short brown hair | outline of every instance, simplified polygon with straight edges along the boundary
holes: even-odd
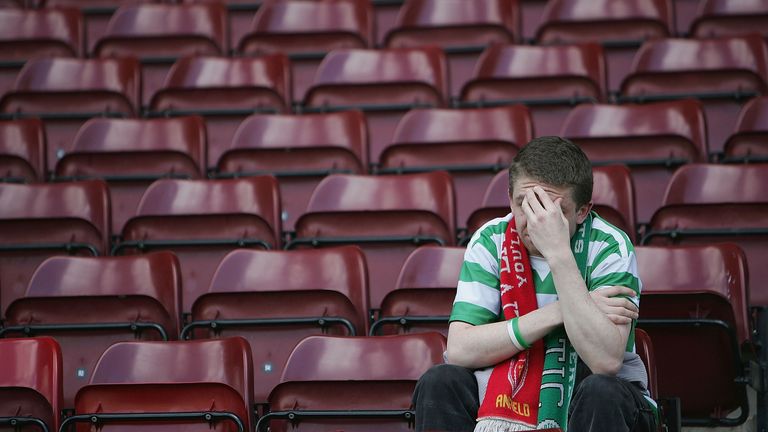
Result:
[[[509,193],[512,194],[515,181],[520,175],[525,175],[551,186],[560,187],[570,187],[572,191],[572,196],[577,208],[589,203],[592,197],[593,183],[592,169],[590,161],[582,150],[570,140],[555,136],[536,137],[522,148],[513,161],[509,169]]]

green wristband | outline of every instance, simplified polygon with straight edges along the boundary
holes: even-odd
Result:
[[[511,325],[515,338],[524,349],[530,348],[530,344],[526,342],[519,328],[518,321],[518,317],[516,317],[511,320]]]

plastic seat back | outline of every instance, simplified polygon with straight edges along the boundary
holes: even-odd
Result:
[[[38,119],[21,119],[17,120],[0,121],[0,181],[9,182],[35,182],[43,180],[45,171],[46,143],[43,123]]]
[[[62,347],[64,395],[65,406],[72,407],[76,391],[87,382],[101,353],[114,342],[134,339],[157,340],[175,339],[178,334],[180,314],[180,273],[177,259],[169,252],[158,252],[143,256],[127,257],[52,257],[42,263],[33,276],[24,297],[15,300],[7,309],[5,335],[48,335],[56,338]]]
[[[62,364],[61,351],[56,341],[48,337],[32,338],[0,339],[0,362],[3,366],[0,370],[0,428],[8,428],[24,432],[41,430],[38,421],[51,430],[57,430],[60,422],[60,411],[63,407],[62,400]],[[9,426],[12,420],[16,420],[16,428]]]
[[[195,299],[206,292],[219,262],[231,250],[244,247],[264,249],[281,248],[281,234],[279,194],[276,180],[271,175],[238,179],[218,180],[158,180],[149,187],[142,197],[135,216],[128,220],[123,230],[122,241],[113,248],[113,253],[142,253],[149,250],[165,249],[174,251],[180,260],[184,287],[182,312],[189,312]]]
[[[284,231],[292,231],[297,218],[306,208],[311,194],[321,179],[328,174],[337,173],[363,174],[367,171],[368,153],[368,133],[364,115],[359,111],[343,111],[338,112],[298,115],[275,115],[257,114],[246,118],[238,128],[232,142],[217,162],[217,172],[220,177],[266,174],[275,175],[279,181],[282,200]]]
[[[200,178],[205,171],[206,145],[205,126],[202,118],[195,116],[174,118],[148,119],[92,119],[86,122],[75,137],[72,151],[57,162],[55,176],[62,181],[83,178],[101,178],[109,184],[112,207],[112,232],[119,233],[127,219],[135,213],[142,194],[153,181],[164,177],[187,178]]]
[[[147,106],[152,96],[162,85],[169,70],[178,57],[194,55],[225,55],[229,49],[226,21],[226,10],[222,3],[208,3],[152,4],[138,4],[121,6],[110,18],[105,35],[98,40],[93,51],[95,56],[104,58],[132,56],[142,60],[142,105]]]
[[[437,331],[447,336],[448,320],[456,293],[460,269],[463,263],[465,249],[460,247],[422,247],[413,251],[406,260],[401,270],[394,290],[384,298],[379,319],[372,329],[370,334],[419,333],[429,331]]]
[[[246,117],[255,113],[279,113],[289,111],[291,96],[291,79],[288,58],[280,53],[258,57],[240,57],[234,58],[201,56],[180,58],[169,71],[164,86],[153,96],[150,108],[154,115],[171,116],[197,114],[205,118],[208,137],[208,163],[212,168],[230,143],[238,126]]]
[[[295,429],[306,431],[338,429],[353,431],[385,430],[409,431],[406,413],[410,412],[411,397],[416,381],[430,367],[443,361],[442,356],[446,346],[444,337],[435,332],[409,335],[370,337],[348,337],[314,336],[305,339],[297,345],[288,360],[281,381],[270,396],[271,413],[260,420],[260,426],[269,421],[271,430],[281,431]],[[310,414],[303,416],[301,411],[326,412],[344,410],[348,416],[332,419],[315,418]],[[386,411],[377,416],[367,418],[354,417],[354,411]],[[298,412],[297,421],[289,423],[284,420],[289,411]],[[373,399],[365,395],[377,394]]]
[[[458,0],[407,0],[402,5],[395,27],[386,34],[385,46],[392,48],[400,48],[432,45],[439,46],[445,50],[451,79],[451,96],[458,96],[462,85],[471,78],[475,63],[485,47],[491,44],[508,44],[521,40],[519,9],[518,0],[485,0],[470,2]]]
[[[107,186],[102,181],[82,181],[84,182],[32,184],[28,185],[0,184],[0,311],[4,314],[9,304],[24,294],[31,276],[39,264],[49,257],[62,254],[81,255],[100,255],[108,252],[110,210]]]
[[[768,96],[756,98],[745,104],[740,114],[734,130],[726,142],[724,148],[725,160],[750,162],[755,161],[768,161]]]
[[[694,97],[702,100],[706,111],[710,152],[721,153],[725,141],[734,128],[738,114],[744,101],[753,96],[763,94],[768,90],[768,48],[765,41],[758,35],[751,34],[737,37],[699,40],[693,39],[665,39],[646,41],[635,57],[631,74],[623,82],[621,88],[622,100],[640,102],[686,98]]]
[[[436,47],[389,49],[344,49],[334,50],[325,57],[319,67],[314,82],[305,95],[303,101],[305,111],[323,111],[356,108],[365,112],[370,133],[370,157],[372,161],[378,160],[382,150],[391,140],[397,124],[405,112],[412,108],[445,106],[448,93],[448,84],[446,60],[442,50]]]
[[[449,174],[437,171],[428,173],[403,175],[375,176],[331,175],[321,182],[312,195],[307,210],[296,223],[296,238],[291,241],[287,248],[320,247],[338,244],[357,244],[365,251],[370,273],[370,300],[372,309],[379,308],[383,297],[394,288],[397,275],[405,260],[414,248],[427,244],[453,245],[455,234],[455,210],[453,186]]]
[[[590,43],[579,45],[536,46],[512,45],[492,45],[487,48],[478,61],[473,78],[462,87],[461,98],[462,106],[489,106],[519,103],[528,104],[532,114],[536,135],[556,135],[567,112],[577,103],[604,101],[606,96],[606,67],[602,49],[599,44]]]
[[[238,50],[245,55],[280,53],[285,53],[290,57],[293,82],[293,98],[298,103],[311,84],[320,62],[327,53],[335,49],[359,49],[370,48],[374,46],[373,22],[373,10],[370,2],[358,0],[328,0],[320,2],[308,0],[287,1],[267,1],[262,4],[253,20],[250,31],[240,40]]]
[[[700,5],[698,13],[694,20],[691,24],[689,34],[696,38],[702,38],[732,36],[753,32],[761,34],[764,38],[768,36],[768,1],[764,0],[736,1],[732,0],[703,0]]]
[[[472,210],[480,206],[483,193],[496,173],[508,167],[519,149],[531,140],[533,133],[531,117],[527,108],[520,104],[495,108],[453,109],[417,109],[409,111],[398,124],[392,143],[385,148],[380,160],[379,173],[392,173],[436,170],[449,170],[454,181],[457,201],[457,219],[462,222],[466,221]]]
[[[106,350],[99,360],[89,384],[78,392],[74,412],[88,423],[89,417],[115,413],[129,413],[121,420],[101,423],[100,428],[106,431],[130,431],[151,429],[161,431],[251,431],[253,426],[252,366],[250,346],[243,338],[234,337],[214,340],[163,342],[124,342],[115,344]],[[139,415],[149,413],[166,418],[150,420],[131,419],[130,414]],[[192,418],[174,418],[170,413],[198,413]],[[91,430],[90,424],[77,425],[77,431]],[[210,413],[212,420],[205,420],[203,413]]]
[[[0,101],[0,111],[18,116],[37,116],[44,120],[48,143],[47,170],[52,171],[56,161],[70,150],[76,132],[87,119],[92,117],[111,116],[133,117],[139,110],[140,74],[138,61],[129,58],[102,59],[47,58],[29,59],[19,73],[13,90],[5,94]]]
[[[561,130],[561,135],[571,140],[582,148],[594,164],[622,163],[630,167],[637,192],[638,215],[641,223],[647,223],[656,209],[661,206],[665,189],[676,168],[683,164],[706,161],[708,156],[705,118],[702,104],[694,99],[643,104],[612,105],[604,104],[582,104],[570,112]]]
[[[635,339],[635,345],[636,351],[642,360],[644,364],[648,378],[648,388],[651,398],[657,401],[658,395],[658,385],[654,347],[651,338],[645,330],[636,327],[634,331]]]
[[[658,376],[658,392],[661,397],[680,397],[683,425],[731,425],[743,423],[749,414],[746,396],[745,381],[738,381],[744,374],[740,352],[741,344],[750,339],[747,317],[746,260],[742,251],[734,244],[711,244],[697,246],[637,247],[638,270],[643,282],[643,299],[638,326],[647,331],[653,339]],[[702,359],[694,364],[679,361],[689,356]],[[741,415],[725,419],[731,412],[740,408]]]
[[[278,384],[286,360],[297,343],[307,336],[323,334],[352,335],[365,335],[368,327],[368,290],[367,269],[362,251],[355,246],[343,246],[335,248],[280,251],[236,250],[227,255],[219,265],[208,291],[194,302],[191,319],[193,323],[184,330],[194,338],[215,338],[234,335],[244,336],[252,346],[256,380],[254,394],[258,402],[265,402],[272,388]],[[216,322],[215,329],[210,328]]]

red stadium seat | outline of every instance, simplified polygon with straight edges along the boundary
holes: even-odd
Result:
[[[325,57],[318,70],[314,83],[305,95],[303,112],[322,112],[352,109],[359,109],[365,112],[369,129],[371,163],[376,163],[384,147],[391,142],[396,125],[405,112],[412,108],[443,107],[446,103],[448,84],[446,62],[442,51],[436,47],[407,49],[357,50],[348,49],[334,50]]]
[[[661,398],[679,397],[683,426],[733,426],[743,423],[749,415],[741,346],[750,340],[747,314],[746,271],[746,260],[742,251],[733,244],[714,244],[693,246],[640,247],[636,249],[639,273],[643,282],[642,304],[638,326],[646,331],[653,339],[658,377],[658,393]],[[699,359],[694,362],[684,360],[690,358]],[[733,412],[739,409],[738,416]]]
[[[133,59],[85,59],[63,58],[36,58],[28,61],[20,72],[14,88],[0,100],[0,112],[11,114],[15,117],[39,117],[44,121],[48,142],[47,171],[53,171],[56,161],[70,150],[76,132],[87,118],[109,116],[133,117],[139,110],[140,74],[138,62]]]
[[[78,423],[76,428],[78,432],[93,430],[92,422],[105,432],[123,430],[244,432],[254,430],[251,349],[245,339],[234,337],[216,340],[164,342],[122,342],[109,347],[100,358],[88,385],[77,393],[74,415],[64,421],[62,428]]]
[[[304,0],[280,1],[271,0],[262,4],[254,19],[249,33],[240,40],[238,51],[245,55],[283,53],[288,55],[291,62],[293,85],[293,97],[298,103],[313,81],[318,66],[327,53],[335,49],[360,49],[373,47],[374,43],[372,6],[368,0],[326,0],[322,1]]]
[[[661,206],[665,189],[675,169],[682,164],[707,161],[706,123],[702,106],[697,100],[682,100],[644,104],[612,105],[604,104],[582,104],[570,112],[563,125],[560,135],[571,140],[582,148],[593,163],[597,165],[619,163],[629,166],[635,184],[639,221],[647,224],[656,209]]]
[[[745,104],[739,116],[735,129],[726,142],[724,148],[724,160],[729,161],[760,162],[768,162],[768,96],[756,98]]]
[[[448,320],[456,293],[460,269],[462,267],[465,249],[460,247],[422,247],[413,251],[406,260],[401,270],[394,290],[383,299],[379,318],[372,326],[370,334],[419,333],[429,331],[437,331],[447,336]]]
[[[45,430],[53,431],[58,430],[62,406],[62,366],[61,351],[56,341],[48,337],[36,338],[0,339],[0,362],[3,366],[0,370],[0,429],[27,432]]]
[[[395,287],[396,277],[405,260],[413,249],[426,244],[453,245],[455,236],[455,210],[453,186],[449,175],[442,171],[418,174],[381,176],[332,175],[325,178],[318,186],[311,197],[307,210],[296,222],[296,236],[286,248],[309,247],[320,247],[342,244],[358,244],[365,252],[370,274],[370,302],[372,308],[378,309],[384,296]]]
[[[625,232],[634,244],[636,238],[636,231],[635,188],[628,168],[621,165],[603,165],[593,167],[593,210],[609,222]],[[496,175],[485,192],[482,205],[469,218],[467,224],[467,235],[461,243],[467,242],[473,233],[491,219],[504,216],[510,213],[508,170],[505,170]]]
[[[604,50],[608,75],[608,88],[612,91],[617,91],[624,77],[630,72],[634,55],[644,40],[673,36],[673,15],[670,0],[553,0],[548,2],[542,23],[537,32],[537,41],[542,44],[563,43],[568,44],[594,42],[602,44]]]
[[[249,115],[262,112],[276,113],[289,111],[291,97],[290,72],[287,56],[276,54],[256,58],[250,57],[235,58],[217,57],[184,57],[176,62],[167,76],[164,87],[155,94],[151,101],[150,116],[174,116],[195,114],[203,116],[206,121],[208,140],[208,158],[209,168],[213,167],[230,143],[239,124]]]
[[[110,18],[105,34],[97,41],[93,51],[94,56],[105,58],[116,57],[136,57],[142,62],[142,106],[147,106],[153,94],[161,87],[170,68],[179,57],[194,55],[220,55],[228,53],[229,47],[226,23],[226,11],[223,4],[210,2],[193,4],[138,4],[122,6]]]
[[[13,88],[14,79],[26,60],[35,57],[76,57],[82,55],[83,39],[83,31],[82,16],[78,10],[68,8],[42,9],[26,9],[6,8],[0,10],[0,26],[3,30],[0,36],[0,95]]]
[[[191,323],[185,327],[181,337],[214,338],[236,335],[245,337],[252,346],[255,371],[254,392],[257,402],[265,402],[272,388],[278,384],[286,360],[297,343],[307,336],[323,334],[348,335],[365,334],[368,326],[368,304],[367,271],[363,254],[356,246],[343,246],[337,248],[284,251],[264,251],[236,250],[227,255],[220,264],[206,293],[196,299],[192,308]]]
[[[46,143],[43,123],[38,119],[32,118],[6,121],[0,121],[0,181],[7,182],[36,182],[44,180],[46,149]]]
[[[277,182],[271,175],[238,179],[216,180],[158,180],[147,189],[140,202],[136,214],[125,225],[122,232],[122,240],[114,246],[113,253],[142,253],[149,250],[173,250],[180,259],[183,283],[182,311],[188,314],[195,299],[207,291],[213,275],[220,260],[231,250],[244,247],[253,247],[263,249],[280,248],[280,202]]]
[[[63,354],[64,403],[68,408],[73,406],[75,394],[91,375],[101,353],[114,342],[128,340],[160,340],[175,339],[179,332],[181,279],[177,260],[171,253],[160,252],[138,257],[72,257],[62,256],[49,258],[40,265],[31,279],[25,295],[11,303],[6,311],[5,327],[1,330],[4,337],[46,335],[55,337],[61,346]]]
[[[698,13],[690,28],[690,35],[697,38],[718,37],[741,35],[752,32],[760,33],[764,38],[768,38],[768,0],[702,0]]]
[[[4,313],[9,304],[24,294],[31,276],[39,264],[51,256],[64,254],[77,255],[98,255],[108,253],[110,209],[107,186],[103,182],[94,180],[81,182],[24,185],[0,184],[0,313]]]
[[[277,177],[280,185],[283,213],[283,230],[292,232],[296,220],[306,209],[311,193],[324,176],[334,173],[365,174],[368,164],[368,133],[364,115],[358,111],[340,111],[342,112],[299,115],[275,115],[257,114],[246,118],[238,128],[232,142],[217,162],[216,177],[237,177],[250,175],[271,174]]]
[[[312,336],[299,343],[289,357],[280,383],[270,395],[271,412],[260,419],[256,431],[266,430],[268,424],[271,431],[309,431],[330,430],[363,431],[410,431],[408,424],[412,421],[411,398],[415,384],[421,375],[433,365],[441,363],[446,346],[444,337],[435,332],[409,335],[370,337],[348,337]]]
[[[407,0],[401,8],[396,25],[386,36],[385,46],[392,48],[402,48],[435,45],[441,47],[445,51],[448,62],[451,85],[450,96],[458,97],[463,84],[471,78],[476,61],[486,46],[493,43],[500,44],[509,44],[521,39],[518,0],[478,0],[470,2],[462,0]]]
[[[120,233],[125,222],[134,214],[143,193],[152,182],[161,178],[200,178],[205,171],[206,140],[204,123],[200,117],[191,116],[175,118],[151,119],[91,119],[83,125],[75,139],[72,150],[57,163],[55,175],[58,181],[89,178],[101,178],[109,183],[112,209],[112,233]]]
[[[602,49],[597,43],[583,45],[557,46],[493,45],[486,49],[478,62],[473,79],[465,84],[461,93],[461,106],[489,106],[522,103],[528,105],[531,111],[537,136],[556,135],[567,112],[578,103],[604,101],[606,97],[606,69]]]
[[[707,120],[709,152],[719,156],[727,138],[733,130],[742,104],[749,98],[768,91],[768,49],[764,40],[758,34],[739,37],[701,40],[687,39],[664,39],[645,42],[634,59],[633,71],[622,84],[620,100],[628,102],[645,102],[686,98],[697,98],[703,101]]]
[[[499,107],[457,110],[449,109],[415,109],[408,112],[399,123],[392,142],[383,150],[377,173],[396,173],[438,170],[446,170],[451,173],[456,191],[458,221],[466,221],[472,211],[481,205],[482,196],[495,173],[508,167],[518,150],[532,139],[533,127],[528,109],[521,105]]]

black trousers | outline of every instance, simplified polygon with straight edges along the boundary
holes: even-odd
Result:
[[[594,374],[577,381],[569,409],[568,432],[656,432],[656,417],[643,397],[641,388],[637,385],[621,379],[604,375]],[[424,374],[417,384],[413,398],[416,415],[416,431],[467,432],[473,431],[479,406],[477,382],[472,371],[455,365],[443,364],[433,367]]]

